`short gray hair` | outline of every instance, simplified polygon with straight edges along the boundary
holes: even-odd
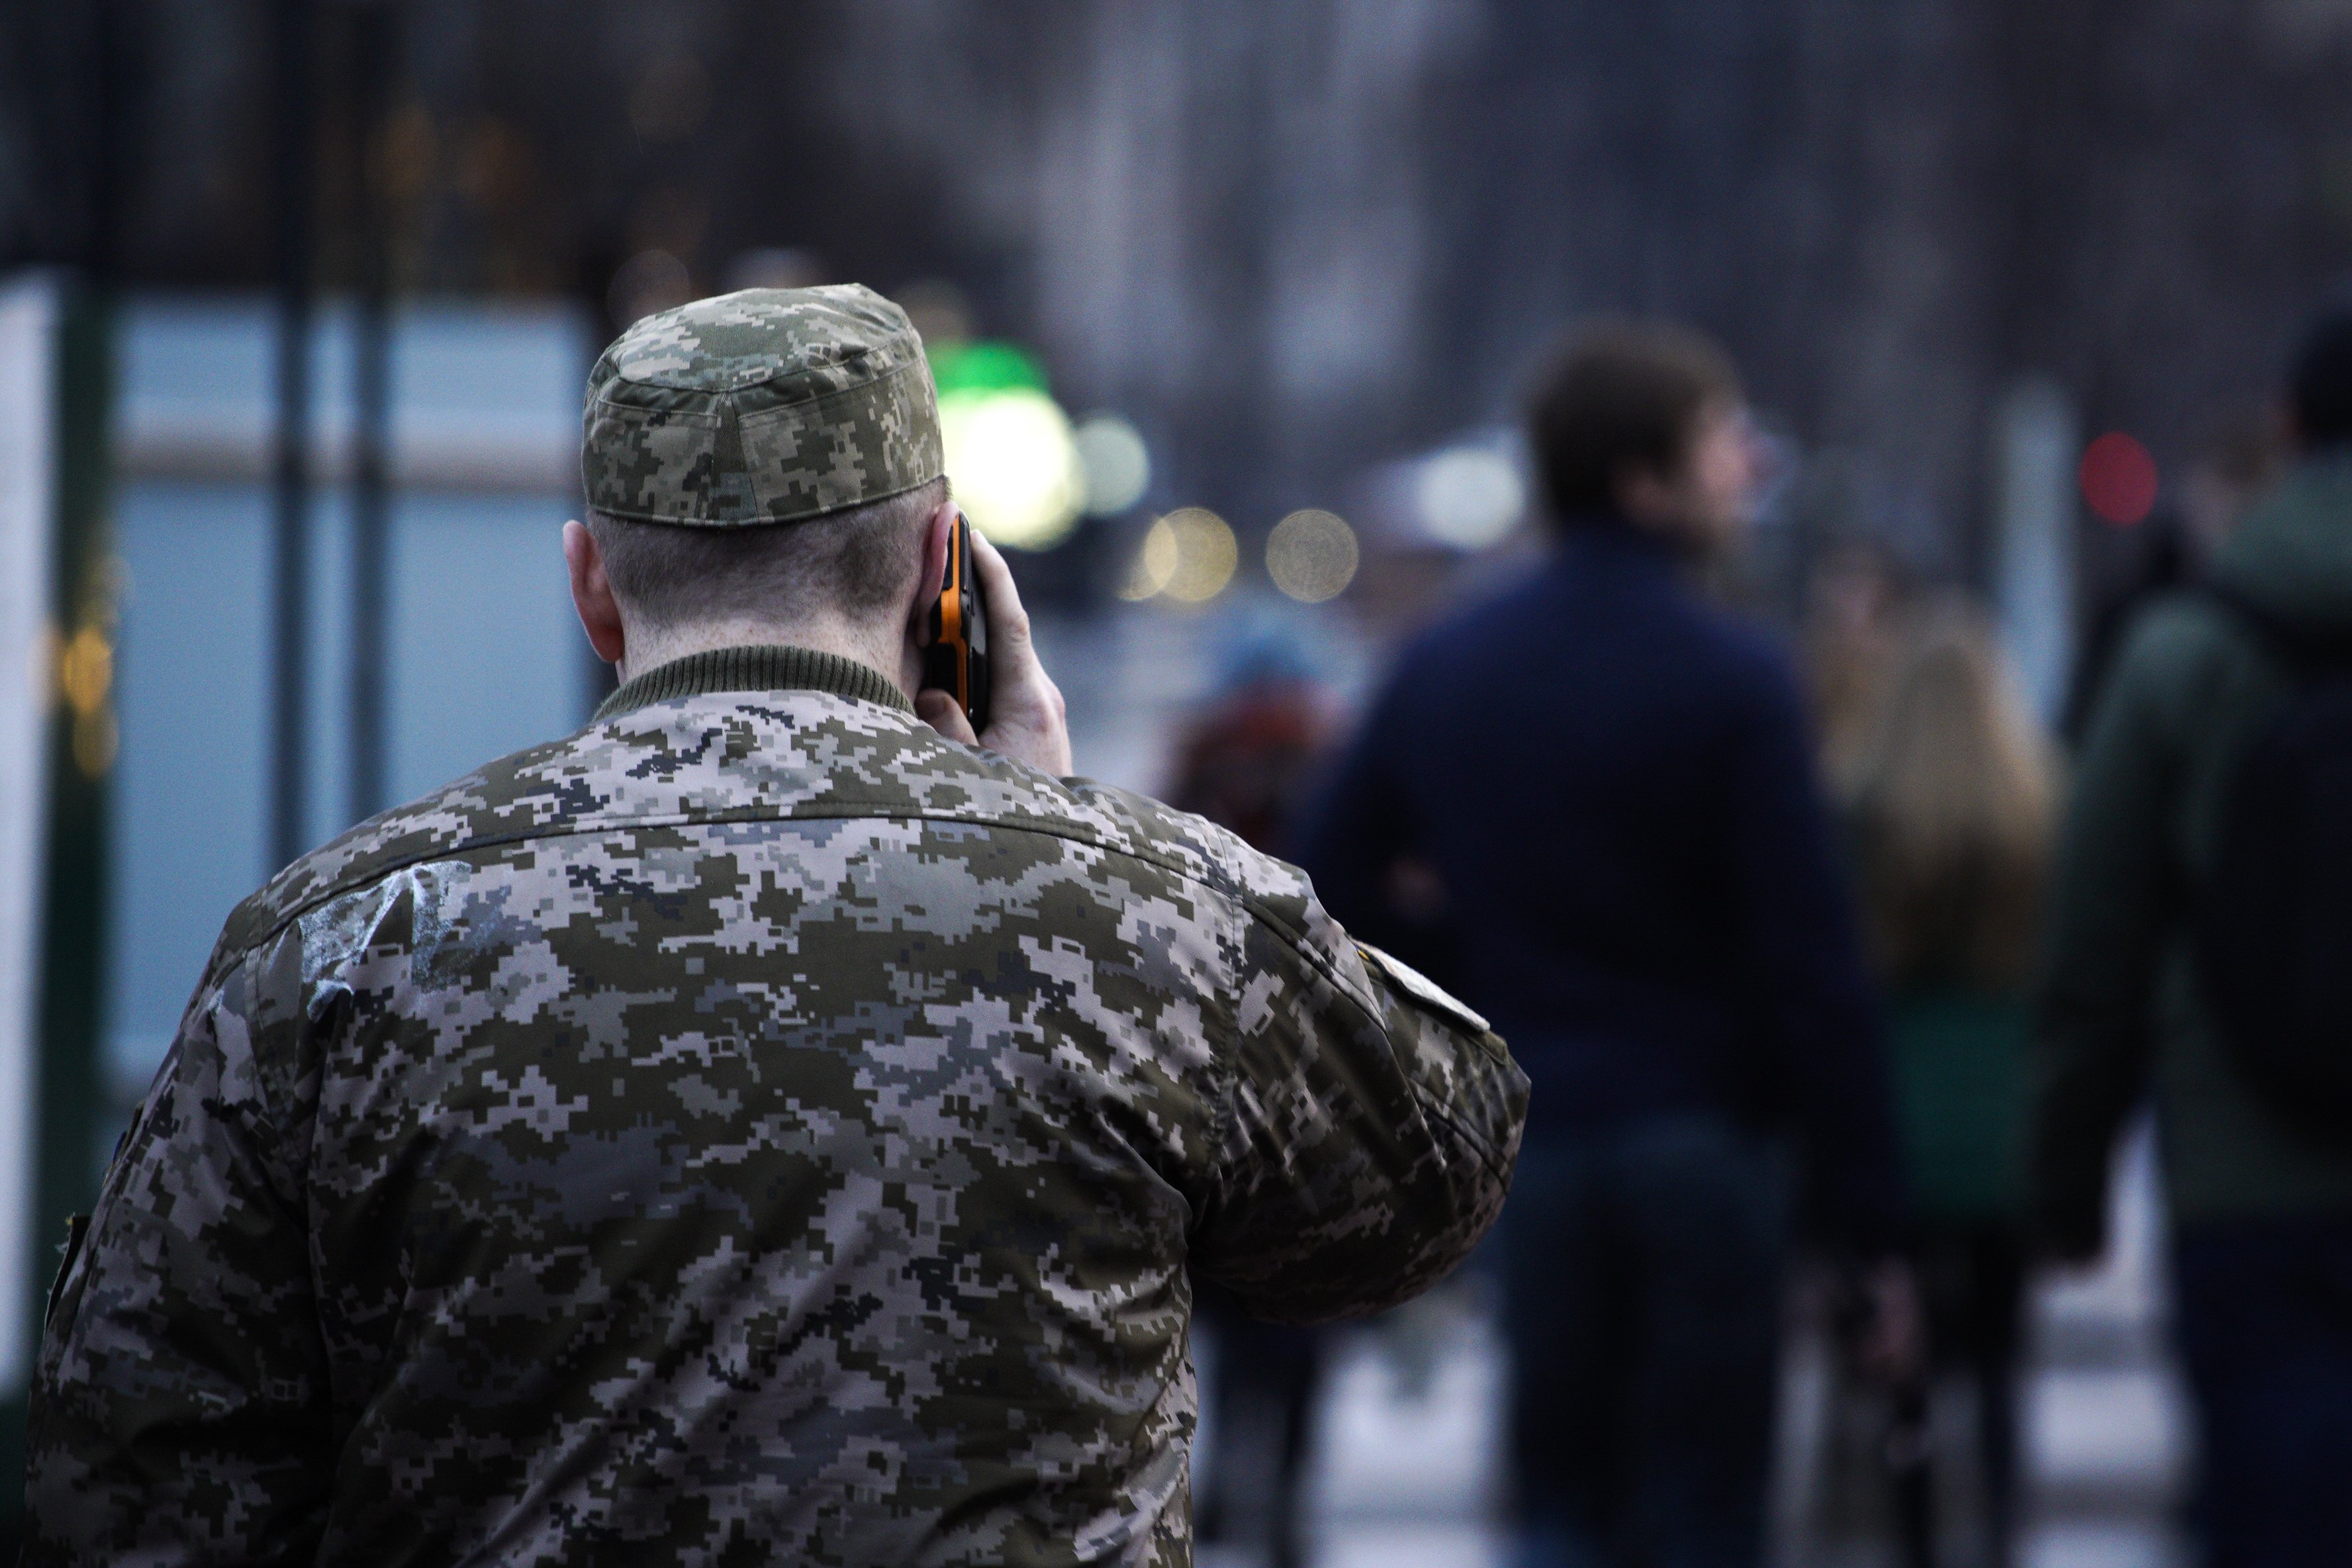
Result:
[[[679,526],[618,519],[591,507],[585,520],[602,556],[614,595],[650,622],[666,626],[746,614],[799,620],[830,610],[860,618],[884,612],[909,596],[921,568],[924,523],[947,497],[946,480],[942,479],[884,499],[803,521],[725,528]]]

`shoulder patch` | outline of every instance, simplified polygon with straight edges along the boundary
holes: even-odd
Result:
[[[1481,1033],[1492,1032],[1487,1019],[1410,966],[1372,946],[1358,943],[1359,951],[1368,964],[1385,976],[1397,989],[1424,1008]]]

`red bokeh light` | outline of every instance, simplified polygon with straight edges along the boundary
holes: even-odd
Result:
[[[2077,476],[2084,500],[2095,516],[2114,526],[2129,527],[2143,521],[2153,508],[2158,491],[2158,473],[2152,456],[2141,443],[2127,434],[2113,432],[2097,436],[2084,450]]]

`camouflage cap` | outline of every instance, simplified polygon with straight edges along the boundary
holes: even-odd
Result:
[[[589,376],[583,436],[583,489],[587,506],[615,517],[654,523],[722,528],[797,521],[905,492],[940,477],[944,470],[935,392],[919,338],[899,307],[860,285],[792,289],[750,289],[697,301],[647,317],[629,328],[603,354]]]

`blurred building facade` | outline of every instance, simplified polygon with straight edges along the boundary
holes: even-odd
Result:
[[[751,252],[785,253],[812,276],[956,283],[985,329],[1043,346],[1066,405],[1136,410],[1161,453],[1168,500],[1206,503],[1260,530],[1292,506],[1334,503],[1368,463],[1508,415],[1531,351],[1561,320],[1595,310],[1683,313],[1724,336],[1755,374],[1757,396],[1811,450],[1837,455],[1829,510],[1901,540],[1934,571],[1982,569],[1990,410],[2020,375],[2052,376],[2096,429],[2134,430],[2173,468],[2218,420],[2260,397],[2289,323],[2352,259],[2352,106],[2336,88],[2352,54],[2347,0],[1678,0],[1638,8],[1525,0],[1325,0],[1158,7],[1137,0],[942,0],[936,4],[403,0],[394,115],[374,143],[395,201],[395,277],[409,292],[570,293],[604,309],[625,267],[656,252],[677,266],[637,275],[697,293],[728,286]],[[115,0],[79,7],[13,6],[0,26],[0,258],[70,260],[85,248],[108,126],[121,154],[120,262],[137,281],[253,285],[268,275],[269,3]],[[334,235],[352,185],[341,141],[350,0],[320,0],[321,257],[329,286],[356,265]]]

